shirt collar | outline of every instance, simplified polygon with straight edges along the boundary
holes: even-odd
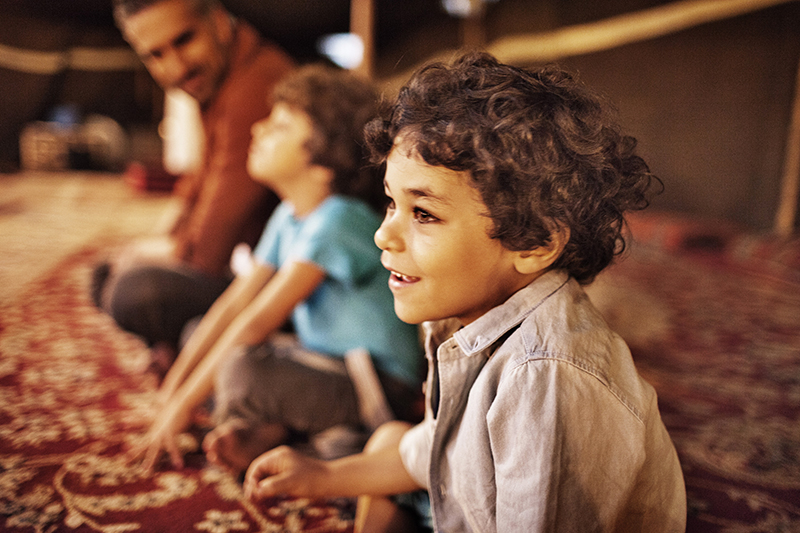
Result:
[[[455,332],[453,337],[465,355],[470,356],[480,352],[493,344],[510,330],[518,325],[543,302],[567,283],[569,277],[565,270],[553,270],[545,273],[527,286],[515,293],[502,304],[492,309],[473,322]]]

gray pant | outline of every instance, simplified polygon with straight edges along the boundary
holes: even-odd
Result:
[[[358,406],[355,390],[346,372],[343,362],[316,354],[309,354],[295,344],[276,342],[269,342],[265,344],[233,351],[218,371],[215,386],[215,423],[220,423],[235,418],[245,421],[248,426],[267,423],[277,423],[294,432],[311,435],[337,425],[360,426]]]
[[[266,344],[234,350],[218,370],[215,386],[215,422],[220,423],[236,417],[252,427],[258,424],[277,423],[296,433],[312,435],[338,425],[361,427],[357,394],[342,360],[303,349],[292,335],[276,334]],[[414,402],[419,394],[414,388],[393,378],[378,370],[378,376],[390,406],[397,418],[406,419],[414,410]]]

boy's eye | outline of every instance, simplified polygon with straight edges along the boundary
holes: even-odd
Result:
[[[385,203],[386,207],[387,210],[396,208],[395,207],[395,202],[391,195],[389,194],[387,190],[384,190],[384,194],[387,200],[386,205]]]
[[[440,220],[435,216],[423,209],[416,207],[414,210],[414,215],[416,220],[422,224],[434,222]]]

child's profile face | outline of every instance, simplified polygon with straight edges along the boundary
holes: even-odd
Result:
[[[394,147],[388,158],[385,179],[386,192],[391,201],[384,220],[375,237],[375,242],[383,251],[381,258],[384,266],[391,272],[389,284],[394,296],[395,310],[401,320],[411,323],[454,317],[466,325],[501,303],[529,282],[514,267],[515,253],[504,248],[499,241],[490,238],[491,220],[486,214],[486,208],[478,193],[469,183],[469,174],[426,164],[418,155],[409,153],[402,144]]]
[[[306,145],[313,133],[313,124],[307,114],[279,101],[274,106],[269,116],[253,125],[252,130],[252,140],[249,151],[247,166],[249,174],[256,181],[272,187],[280,194],[281,184],[297,178],[310,164],[311,155]]]

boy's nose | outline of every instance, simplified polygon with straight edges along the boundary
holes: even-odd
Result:
[[[251,133],[254,138],[259,137],[266,127],[266,123],[267,119],[262,119],[261,121],[255,122],[251,128]]]
[[[374,242],[381,250],[390,251],[399,251],[402,247],[401,240],[397,232],[392,223],[391,215],[388,212],[387,214],[374,236]]]

